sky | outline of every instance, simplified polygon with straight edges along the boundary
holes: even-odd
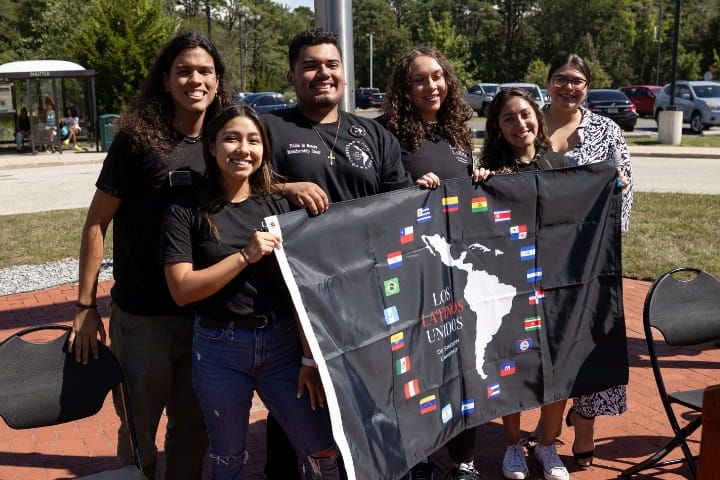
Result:
[[[274,2],[283,5],[288,6],[291,11],[295,8],[300,6],[304,6],[314,10],[314,0],[274,0]]]

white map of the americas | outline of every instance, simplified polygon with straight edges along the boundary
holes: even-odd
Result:
[[[476,369],[481,378],[486,379],[487,375],[484,371],[484,360],[486,348],[492,338],[498,331],[502,323],[502,318],[510,312],[513,299],[517,293],[514,286],[501,283],[497,277],[486,272],[475,270],[472,263],[465,263],[467,252],[463,251],[456,259],[451,256],[451,246],[442,235],[435,235],[423,235],[422,240],[433,255],[437,255],[446,266],[464,271],[467,275],[467,280],[463,294],[469,308],[476,314],[477,322],[475,345],[475,361]]]

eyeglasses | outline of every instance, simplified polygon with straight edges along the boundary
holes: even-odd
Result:
[[[551,77],[551,81],[554,87],[562,88],[570,84],[573,88],[580,89],[584,88],[588,84],[587,80],[580,78],[575,78],[569,77],[562,75],[556,75]]]

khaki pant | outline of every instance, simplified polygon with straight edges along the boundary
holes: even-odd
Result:
[[[168,417],[165,440],[165,478],[169,480],[201,480],[203,460],[208,448],[208,440],[203,418],[191,381],[191,358],[193,327],[193,315],[175,316],[141,316],[130,314],[113,305],[110,320],[111,349],[120,362],[127,378],[128,388],[145,473],[149,480],[155,479],[157,448],[155,442],[159,421],[164,409]],[[113,398],[121,423],[118,433],[118,460],[123,465],[133,463],[128,427],[125,423],[120,392],[116,389],[113,393]]]

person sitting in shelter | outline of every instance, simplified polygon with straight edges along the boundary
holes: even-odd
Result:
[[[15,132],[16,148],[18,152],[21,152],[22,150],[24,140],[30,138],[32,133],[31,127],[31,123],[29,115],[26,107],[22,107],[20,111],[20,115],[15,117]]]
[[[57,132],[57,115],[55,109],[55,103],[52,97],[48,96],[45,98],[43,107],[39,109],[38,116],[38,121],[36,125],[37,141],[43,144],[47,144],[48,151],[53,152],[54,154],[55,148],[54,143]]]
[[[77,112],[73,107],[65,107],[65,115],[61,120],[63,136],[67,136],[63,142],[63,145],[68,145],[72,143],[74,150],[79,151],[82,149],[77,145],[77,135],[80,131],[79,120]],[[68,134],[64,134],[66,130]]]

